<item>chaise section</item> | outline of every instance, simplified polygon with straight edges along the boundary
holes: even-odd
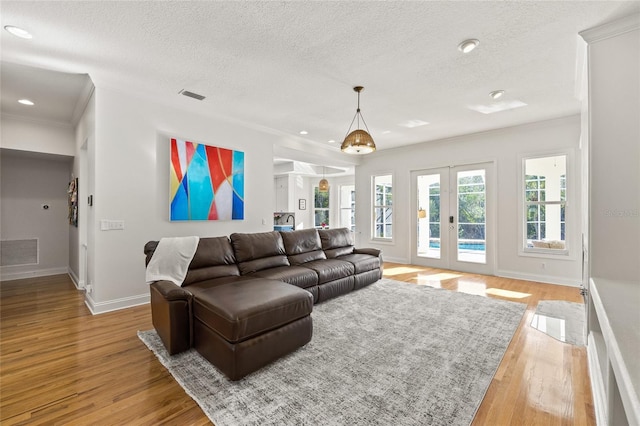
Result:
[[[193,328],[192,323],[192,292],[186,288],[195,283],[211,286],[221,285],[240,278],[240,274],[236,264],[233,250],[227,237],[212,237],[199,239],[196,252],[189,266],[187,274],[181,287],[169,281],[158,281],[150,284],[150,292],[152,316],[152,323],[170,355],[176,354],[192,347]],[[159,242],[151,241],[144,246],[145,262],[148,264]]]
[[[232,380],[237,380],[288,353],[309,342],[312,335],[312,323],[310,315],[313,307],[313,299],[309,292],[280,281],[251,279],[208,288],[198,288],[194,292],[193,306],[194,326],[194,348]]]

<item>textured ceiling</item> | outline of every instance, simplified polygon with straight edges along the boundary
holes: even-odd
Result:
[[[337,148],[345,135],[356,108],[355,84],[366,87],[361,96],[361,109],[379,150],[577,113],[580,105],[574,96],[578,32],[640,10],[639,2],[321,2],[106,2],[59,2],[1,1],[1,24],[20,26],[33,33],[33,40],[18,39],[1,30],[2,90],[3,114],[21,86],[25,91],[31,78],[39,79],[38,72],[19,72],[19,65],[90,76],[95,85],[129,91],[201,110],[205,114],[227,117],[274,131],[285,138]],[[528,106],[487,115],[468,109],[474,105],[491,105],[490,90],[506,89],[505,101],[521,100]],[[457,50],[457,44],[468,38],[480,39],[480,47],[465,56]],[[40,119],[66,120],[74,114],[42,107]],[[59,102],[65,95],[52,90],[41,101],[58,96],[57,108],[75,108],[80,95],[66,103]],[[202,103],[177,94],[182,88],[208,97]],[[399,125],[412,119],[431,123],[414,129]],[[82,83],[69,82],[70,90],[82,90]]]

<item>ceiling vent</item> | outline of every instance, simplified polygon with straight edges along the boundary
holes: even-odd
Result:
[[[193,98],[201,101],[205,99],[205,96],[182,89],[179,93],[185,96]]]

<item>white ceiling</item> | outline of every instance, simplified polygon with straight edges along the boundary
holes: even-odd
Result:
[[[33,40],[22,40],[1,30],[2,114],[27,115],[49,121],[72,122],[86,90],[86,73],[96,85],[136,93],[272,130],[286,138],[338,149],[356,109],[355,84],[366,87],[361,96],[361,110],[379,150],[578,113],[580,105],[574,95],[578,32],[640,10],[640,2],[591,1],[463,2],[291,2],[269,1],[219,2],[1,1],[1,24],[19,26],[33,33]],[[507,90],[503,100],[524,102],[529,106],[487,115],[468,109],[473,105],[492,105],[488,93],[497,89]],[[456,46],[467,37],[481,40],[477,49],[464,56]],[[182,88],[207,96],[202,103],[177,94]],[[32,97],[38,104],[31,109],[14,104],[21,97]],[[409,120],[423,120],[431,124],[411,129],[398,125]],[[32,67],[74,74],[47,74]]]

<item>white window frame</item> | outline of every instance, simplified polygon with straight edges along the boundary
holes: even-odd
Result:
[[[355,232],[355,196],[355,184],[345,184],[340,186],[339,191],[339,203],[340,201],[339,210],[339,217],[340,227],[344,227],[349,228],[351,232]],[[351,188],[349,196],[348,205],[343,204],[343,192],[347,187]],[[343,212],[345,212],[348,211],[349,213],[350,222],[346,224],[342,222]],[[354,198],[352,201],[351,199],[351,194],[353,194]]]
[[[518,254],[521,256],[573,260],[572,248],[570,242],[573,237],[573,232],[578,232],[574,222],[578,222],[572,209],[575,195],[573,173],[573,152],[564,150],[562,151],[553,151],[541,153],[520,155],[518,198],[519,196],[518,221],[519,234],[518,247]],[[526,191],[526,161],[528,160],[551,157],[556,157],[559,156],[565,156],[566,161],[565,182],[565,201],[554,200],[550,201],[545,200],[544,205],[564,205],[565,209],[565,232],[564,249],[533,247],[527,247],[527,219],[526,214],[527,210]]]
[[[319,191],[319,186],[314,184],[313,189],[312,197],[313,209],[313,218],[314,228],[318,229],[322,228],[321,224],[316,224],[315,219],[316,221],[316,211],[327,211],[327,216],[328,220],[327,227],[331,228],[331,188],[329,188],[327,192],[328,196],[328,203],[329,207],[325,208],[316,208],[316,201],[315,196],[317,191]]]
[[[394,222],[393,218],[394,212],[394,202],[393,198],[394,190],[394,177],[393,173],[387,172],[376,174],[371,176],[371,203],[372,207],[371,212],[371,241],[377,241],[392,242],[394,233]],[[391,237],[384,236],[380,237],[376,235],[376,229],[378,224],[376,222],[376,208],[386,208],[391,209]],[[391,181],[390,185],[391,191],[391,205],[377,205],[376,202],[377,198],[376,187],[376,178],[381,178],[384,177],[389,177]],[[386,230],[387,223],[382,219],[383,230]],[[384,196],[383,199],[387,199]]]

